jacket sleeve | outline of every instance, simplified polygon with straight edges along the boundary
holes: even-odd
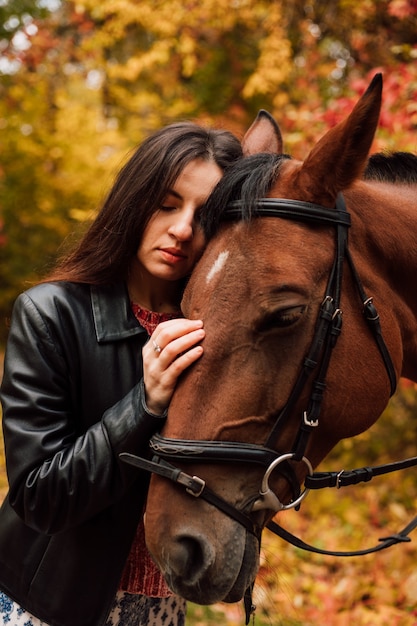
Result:
[[[143,395],[143,386],[140,381],[123,397],[104,412],[100,420],[83,429],[71,403],[70,387],[72,374],[62,351],[54,338],[40,311],[26,294],[22,294],[15,304],[6,352],[2,388],[3,420],[7,469],[10,488],[10,503],[26,524],[39,532],[53,534],[78,525],[114,504],[123,496],[138,474],[119,460],[118,456],[121,451],[144,453],[151,435],[163,425],[163,419],[146,413]],[[138,477],[147,482],[146,473]]]

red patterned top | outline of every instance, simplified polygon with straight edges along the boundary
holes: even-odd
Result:
[[[137,530],[119,585],[119,589],[134,594],[142,594],[151,597],[166,597],[172,595],[172,592],[167,585],[161,573],[154,562],[146,547],[143,519],[138,526]],[[181,312],[176,313],[159,313],[147,310],[134,303],[131,303],[132,310],[140,324],[145,328],[149,335],[151,335],[159,323],[171,319],[182,317]]]
[[[131,307],[134,314],[140,325],[144,327],[148,334],[151,335],[159,324],[162,322],[173,319],[178,318],[183,316],[180,310],[175,313],[161,313],[147,310],[143,308],[139,305],[132,302]]]

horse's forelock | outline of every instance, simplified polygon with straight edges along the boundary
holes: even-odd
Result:
[[[287,155],[279,155],[262,153],[250,156],[241,160],[228,169],[211,194],[202,211],[201,223],[207,240],[214,235],[221,221],[222,216],[228,204],[236,200],[242,200],[242,211],[241,218],[245,220],[250,219],[258,199],[266,196],[270,190],[277,177],[282,160],[291,158]]]

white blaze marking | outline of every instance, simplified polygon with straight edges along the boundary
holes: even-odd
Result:
[[[222,252],[221,252],[215,261],[213,265],[209,271],[206,278],[206,283],[208,284],[213,278],[213,277],[221,271],[229,255],[229,251],[227,250]]]

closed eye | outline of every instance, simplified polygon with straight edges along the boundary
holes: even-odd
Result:
[[[167,213],[181,210],[182,208],[181,206],[171,205],[167,203],[163,204],[161,204],[159,208],[160,210]],[[198,224],[199,224],[201,220],[202,210],[202,209],[203,208],[199,207],[195,210],[194,215],[194,221]]]
[[[307,309],[307,305],[299,305],[286,308],[279,309],[266,313],[258,322],[256,326],[256,331],[263,333],[275,330],[281,328],[289,327],[299,321]]]

